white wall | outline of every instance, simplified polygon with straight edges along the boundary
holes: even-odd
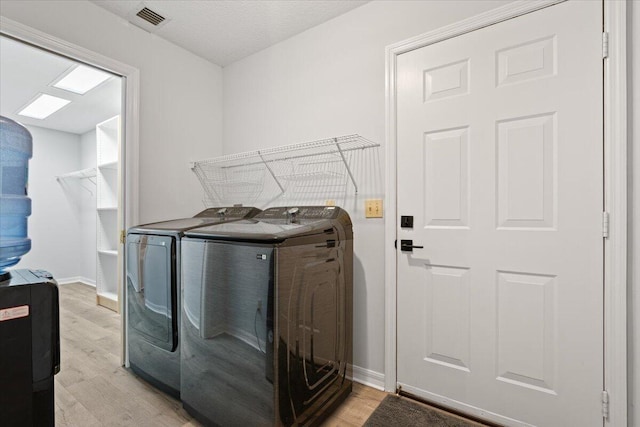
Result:
[[[640,426],[640,420],[640,2],[627,2],[629,9],[627,26],[629,33],[627,43],[629,56],[628,63],[629,97],[628,101],[629,109],[629,167],[630,171],[629,184],[629,247],[630,251],[628,259],[629,271],[628,315],[629,319],[629,376],[629,426]]]
[[[221,68],[173,44],[133,26],[122,19],[85,0],[63,1],[24,1],[2,0],[1,15],[56,37],[140,69],[140,135],[139,170],[140,222],[190,216],[202,208],[202,193],[197,180],[188,167],[188,161],[219,155],[221,151],[222,85]]]
[[[96,276],[96,247],[97,233],[96,229],[97,225],[96,204],[96,185],[85,180],[84,184],[93,192],[81,191],[80,222],[81,237],[80,242],[80,268],[79,275],[90,283],[95,284]],[[97,158],[96,155],[96,133],[95,129],[80,135],[79,153],[80,159],[79,169],[83,169],[96,167]]]
[[[80,190],[75,183],[57,182],[56,176],[77,170],[80,164],[79,151],[80,139],[78,135],[31,126],[27,126],[33,137],[33,156],[29,163],[29,183],[28,192],[32,202],[32,213],[28,221],[28,234],[32,241],[31,251],[24,256],[15,268],[45,269],[51,272],[57,280],[78,276],[80,229],[78,225],[80,221]]]
[[[385,114],[385,46],[505,4],[505,1],[433,1],[425,2],[403,1],[378,1],[372,2],[285,41],[228,66],[224,70],[224,154],[356,133],[383,145],[379,166],[384,168]],[[372,371],[370,379],[381,384],[384,365],[384,222],[380,220],[364,220],[362,199],[355,208],[349,209],[354,221],[355,246],[354,293],[354,365]]]

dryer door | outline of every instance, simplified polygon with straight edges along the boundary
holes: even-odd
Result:
[[[174,237],[137,234],[128,234],[127,239],[127,259],[126,268],[127,276],[128,320],[129,328],[140,334],[149,342],[168,351],[176,351],[178,337],[176,308],[176,243]]]

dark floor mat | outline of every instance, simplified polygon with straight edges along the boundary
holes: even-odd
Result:
[[[413,426],[456,427],[475,427],[480,425],[443,412],[401,397],[394,395],[388,395],[384,399],[364,424],[365,427],[378,427],[401,426],[408,427]]]

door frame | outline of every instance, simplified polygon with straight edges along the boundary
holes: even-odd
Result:
[[[120,195],[118,202],[121,207],[118,220],[123,230],[138,223],[139,211],[138,183],[139,157],[139,110],[140,74],[138,69],[131,66],[85,48],[71,43],[7,18],[0,16],[0,34],[4,35],[50,52],[106,70],[123,78],[123,91],[124,95],[121,110],[123,119],[121,123],[121,133],[124,137],[120,143],[121,163],[120,170],[121,178],[119,184]],[[126,316],[124,292],[124,246],[121,241],[119,245],[118,278],[119,312],[121,316],[121,342],[122,346],[121,363],[125,365],[126,357],[125,343],[126,335]]]
[[[602,30],[608,33],[608,55],[604,61],[604,209],[609,218],[608,237],[603,239],[604,255],[604,387],[608,394],[607,398],[608,414],[604,419],[607,426],[627,426],[627,201],[627,92],[626,69],[626,3],[614,0],[603,0],[604,21]],[[396,66],[398,55],[560,3],[566,0],[541,0],[536,2],[520,0],[478,15],[386,47],[386,195],[384,208],[387,213],[385,225],[385,392],[396,392],[397,382],[397,251],[395,247],[397,218],[397,175]]]

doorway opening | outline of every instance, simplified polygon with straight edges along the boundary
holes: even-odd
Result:
[[[21,41],[2,34],[0,38],[2,61],[0,68],[0,90],[3,94],[0,105],[0,114],[26,127],[32,136],[33,156],[30,161],[28,195],[32,201],[32,212],[28,222],[28,234],[32,242],[31,250],[14,268],[46,270],[52,274],[61,288],[61,311],[64,303],[99,305],[102,310],[120,313],[119,292],[123,258],[119,237],[124,224],[124,195],[122,119],[124,108],[125,79],[119,75]],[[114,318],[113,327],[117,343],[121,328],[119,315],[105,314]],[[119,357],[123,350],[116,347],[115,355]]]

